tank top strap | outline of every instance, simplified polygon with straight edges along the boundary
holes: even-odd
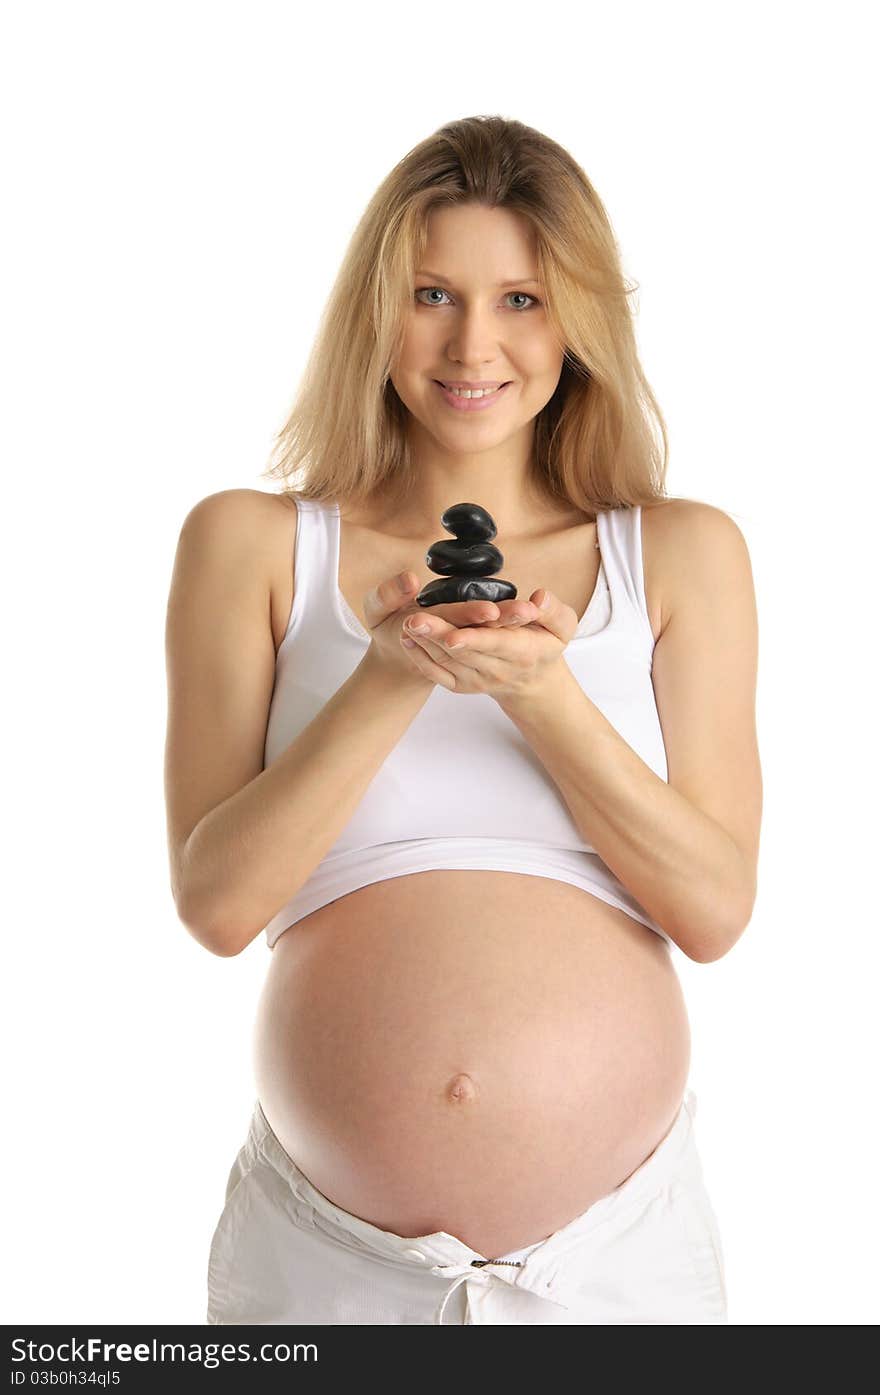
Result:
[[[296,622],[300,630],[326,637],[334,631],[334,621],[338,625],[338,613],[334,603],[337,586],[336,566],[338,557],[335,530],[339,526],[332,507],[315,500],[295,498],[297,512],[297,526],[294,569],[294,601],[291,623]]]
[[[653,646],[653,636],[645,589],[642,541],[642,509],[639,505],[600,512],[597,517],[597,529],[602,560],[613,608],[630,626],[647,630],[647,637]]]

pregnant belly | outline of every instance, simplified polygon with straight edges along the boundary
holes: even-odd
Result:
[[[289,928],[276,943],[254,1026],[254,1060],[259,1101],[278,1140],[315,1187],[341,1208],[397,1235],[412,1237],[445,1230],[488,1258],[533,1243],[567,1224],[631,1175],[665,1135],[678,1112],[690,1067],[690,1031],[681,988],[664,940],[632,918],[569,884],[508,872],[436,870],[378,882],[341,898]]]

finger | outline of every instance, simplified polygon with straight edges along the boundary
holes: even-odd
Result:
[[[453,616],[447,617],[437,612],[444,611],[446,607],[419,607],[404,618],[404,625],[406,631],[421,639],[440,639],[458,632],[463,628],[470,626],[478,626],[482,629],[497,617],[499,609],[493,602],[470,602],[457,604],[449,608],[457,613]],[[487,607],[493,613],[486,614]]]
[[[419,585],[418,579],[413,572],[407,570],[398,576],[386,579],[366,593],[363,598],[364,613],[369,628],[375,628],[394,612],[406,605],[411,604]]]
[[[428,636],[412,635],[415,641],[427,654],[435,659],[442,666],[447,665],[454,661],[458,661],[464,657],[466,662],[468,650],[462,631],[452,628],[447,634],[432,638]],[[487,652],[484,645],[481,652]]]
[[[511,629],[529,623],[529,615],[509,616],[507,625],[501,622],[460,627],[443,621],[440,617],[415,613],[407,617],[402,630],[429,651],[442,657],[448,652],[461,656],[467,649],[470,643],[484,655],[498,653],[498,640],[487,639],[487,631],[492,632],[503,629]]]
[[[421,635],[413,633],[412,637],[428,654],[434,656],[441,665],[452,662],[461,662],[472,667],[488,657],[496,655],[503,646],[505,641],[490,637],[485,631],[494,627],[480,626],[478,632],[450,628],[445,634]]]
[[[539,624],[567,644],[578,627],[579,619],[573,608],[560,601],[554,594],[545,588],[542,588],[532,594],[531,602],[536,609],[535,623]]]
[[[419,671],[436,683],[451,690],[455,690],[455,681],[448,671],[434,661],[418,641],[413,641],[413,648],[406,648],[411,661]],[[401,632],[401,643],[405,636]]]
[[[500,614],[500,608],[496,603],[485,600],[471,600],[473,601],[451,603],[447,605],[420,607],[421,615],[459,627],[476,624],[482,624],[497,619]]]
[[[500,618],[492,624],[490,628],[514,627],[531,623],[539,622],[541,618],[541,611],[530,601],[517,601],[502,604]]]
[[[421,616],[416,615],[408,619],[401,631],[401,640],[407,638],[428,657],[441,667],[447,670],[452,657],[444,647],[446,641],[453,641],[463,633],[457,627],[434,620],[430,629],[421,634],[420,630],[426,624]]]
[[[488,628],[492,629],[539,622],[542,618],[542,613],[533,601],[522,598],[516,598],[512,600],[502,600],[494,604],[495,615],[481,620],[481,628]],[[468,624],[475,624],[475,620],[469,620]]]

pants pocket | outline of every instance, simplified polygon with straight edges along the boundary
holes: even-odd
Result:
[[[208,1265],[208,1323],[253,1325],[305,1321],[314,1310],[310,1265],[316,1230],[313,1208],[291,1188],[289,1179],[279,1171],[276,1161],[267,1157],[258,1140],[251,1136],[234,1163],[227,1182],[226,1200],[212,1239]]]
[[[678,1219],[700,1293],[706,1304],[712,1321],[727,1322],[727,1291],[723,1250],[717,1218],[706,1188],[701,1181],[676,1182],[671,1190],[672,1208]]]
[[[247,1143],[239,1151],[228,1176],[223,1207],[212,1236],[209,1253],[207,1276],[208,1307],[206,1320],[208,1324],[217,1324],[228,1321],[224,1314],[228,1305],[230,1276],[233,1269],[237,1239],[240,1232],[244,1210],[243,1195],[246,1183],[257,1161]]]

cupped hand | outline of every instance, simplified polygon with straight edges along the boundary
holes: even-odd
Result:
[[[526,601],[517,599],[495,603],[469,603],[493,606],[499,616],[462,627],[448,621],[441,612],[457,607],[417,607],[418,614],[408,616],[400,631],[400,642],[405,648],[411,662],[423,676],[453,692],[484,693],[498,699],[524,697],[535,694],[554,679],[563,663],[562,655],[580,623],[574,609],[540,588]],[[549,599],[546,610],[537,603],[546,595]],[[412,626],[427,626],[427,633],[417,633]]]
[[[421,607],[416,599],[420,583],[415,575],[409,571],[402,574],[408,583],[405,591],[399,584],[397,578],[390,578],[380,583],[363,597],[364,614],[371,637],[370,662],[379,664],[383,670],[389,670],[418,683],[420,677],[429,689],[435,680],[424,674],[409,660],[407,652],[401,645],[402,626],[409,617],[420,619],[430,614],[433,627],[443,626],[444,631],[459,633],[462,626],[470,626],[497,620],[501,608],[492,601],[473,600],[428,607]]]

